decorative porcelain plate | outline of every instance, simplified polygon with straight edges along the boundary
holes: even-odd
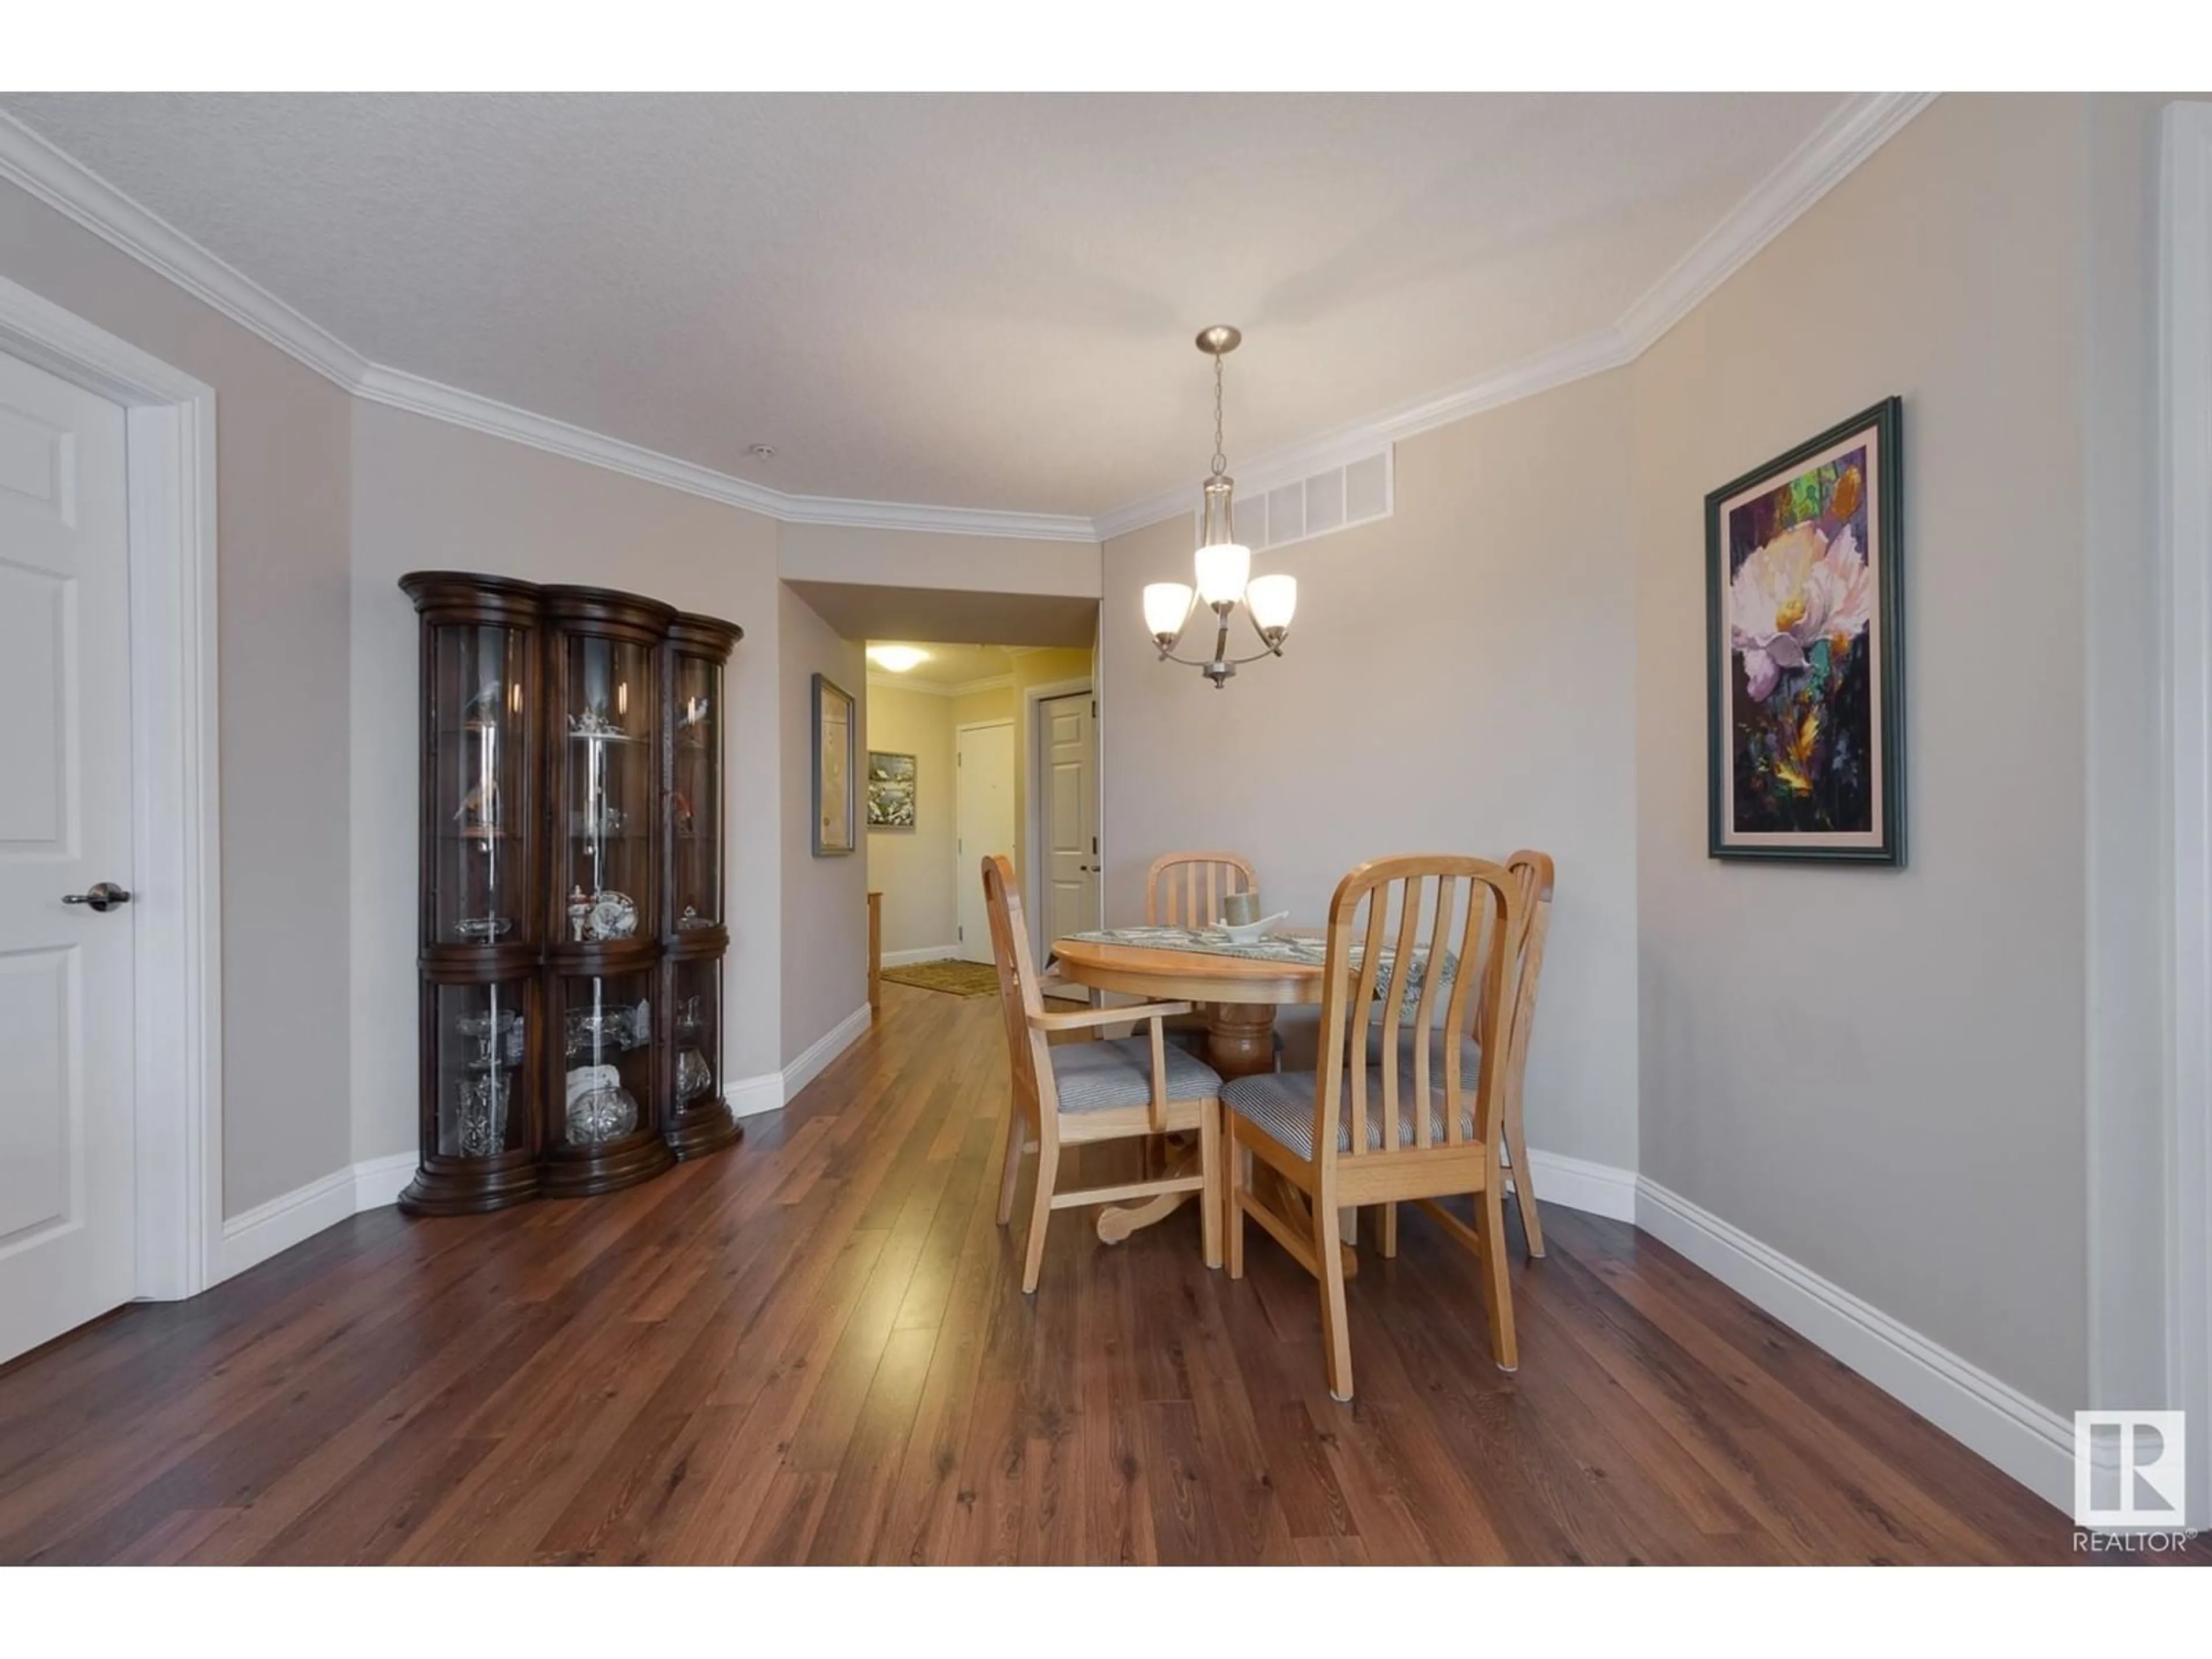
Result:
[[[596,896],[591,913],[592,927],[597,939],[606,940],[630,938],[635,933],[637,924],[637,908],[633,900],[620,892],[604,890]]]

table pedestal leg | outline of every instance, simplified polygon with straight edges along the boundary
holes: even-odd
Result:
[[[1206,1004],[1209,1061],[1225,1080],[1273,1071],[1275,1066],[1273,1040],[1273,1006],[1263,1004]]]

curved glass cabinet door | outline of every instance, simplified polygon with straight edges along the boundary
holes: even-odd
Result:
[[[668,805],[672,851],[672,913],[678,934],[725,925],[721,912],[722,877],[720,854],[721,668],[720,663],[680,653],[674,658],[672,734],[672,785]]]
[[[561,944],[606,944],[653,936],[656,917],[653,805],[658,781],[651,740],[657,691],[652,650],[624,640],[571,632],[564,635],[566,697],[557,742],[559,780],[556,799],[557,869],[563,904]]]
[[[437,1155],[443,1159],[477,1159],[531,1151],[533,1102],[526,1085],[528,1032],[526,983],[439,986],[435,990]]]
[[[649,970],[562,978],[559,981],[560,1022],[557,1032],[562,1110],[555,1115],[548,1141],[555,1150],[598,1151],[654,1127],[653,1031]]]
[[[493,623],[454,623],[430,628],[428,781],[429,785],[428,945],[534,943],[538,907],[531,871],[529,835],[533,802],[527,727],[534,714],[532,630]]]
[[[724,1069],[721,1001],[723,963],[719,957],[677,961],[672,964],[673,991],[671,1042],[672,1110],[677,1115],[720,1106]]]

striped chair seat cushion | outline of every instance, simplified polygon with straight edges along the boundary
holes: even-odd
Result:
[[[1322,1032],[1317,1006],[1285,1006],[1278,1010],[1275,1028],[1277,1053],[1285,1069],[1318,1069]],[[1472,1084],[1479,1066],[1480,1048],[1471,1036],[1461,1040],[1462,1081]],[[1398,1036],[1402,1079],[1411,1079],[1413,1028],[1409,1021],[1401,1024]],[[1370,1060],[1379,1060],[1383,1008],[1377,1006],[1370,1018],[1365,1052]],[[1430,1034],[1432,1078],[1442,1080],[1443,1042],[1442,1031],[1432,1028]]]
[[[1152,1098],[1151,1045],[1148,1036],[1056,1045],[1049,1049],[1060,1111],[1080,1113],[1146,1105]],[[1165,1046],[1167,1097],[1176,1101],[1218,1096],[1223,1083],[1214,1069],[1176,1043]]]
[[[1304,1158],[1311,1160],[1318,1076],[1314,1071],[1261,1073],[1230,1082],[1221,1096],[1231,1109]],[[1415,1146],[1419,1133],[1414,1109],[1415,1092],[1409,1071],[1399,1073],[1399,1143],[1401,1148]],[[1369,1068],[1366,1081],[1368,1151],[1382,1147],[1382,1079],[1380,1068]],[[1431,1112],[1431,1133],[1439,1141],[1447,1135],[1445,1092],[1439,1073],[1430,1091],[1438,1106]],[[1337,1149],[1340,1153],[1350,1152],[1352,1103],[1348,1085],[1340,1106]],[[1474,1133],[1471,1089],[1462,1087],[1465,1103],[1460,1114],[1462,1135],[1470,1140]]]

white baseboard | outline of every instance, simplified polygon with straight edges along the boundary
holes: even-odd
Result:
[[[355,1214],[355,1170],[347,1166],[223,1222],[221,1251],[212,1282],[219,1282],[240,1273]]]
[[[1631,1171],[1533,1147],[1528,1154],[1540,1203],[1553,1203],[1618,1221],[1633,1222],[1636,1218],[1637,1176]]]
[[[1647,1178],[1637,1181],[1635,1223],[2062,1510],[2071,1511],[2073,1422],[1735,1227]]]
[[[957,943],[937,946],[884,952],[881,957],[882,966],[888,967],[910,965],[915,963],[960,958],[963,946]]]
[[[869,1029],[872,1010],[865,1003],[784,1066],[781,1078],[783,1102],[787,1103]]]
[[[408,1152],[356,1163],[352,1167],[354,1206],[356,1212],[393,1204],[419,1168],[417,1153]]]
[[[724,1097],[735,1117],[743,1118],[780,1109],[784,1103],[784,1079],[782,1073],[777,1072],[738,1079],[725,1085]]]

